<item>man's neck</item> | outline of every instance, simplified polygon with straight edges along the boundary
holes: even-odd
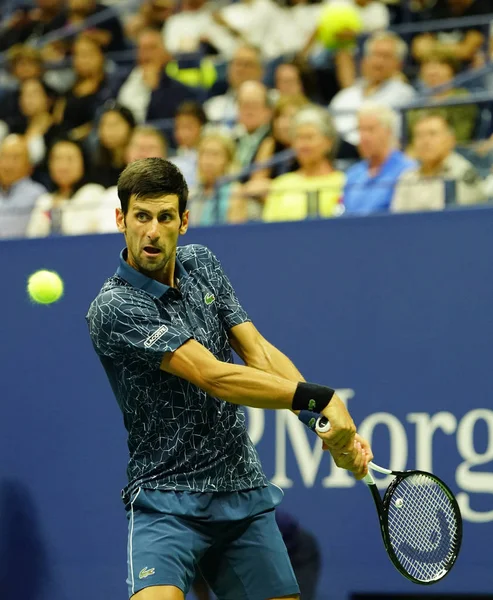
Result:
[[[323,161],[302,166],[300,170],[303,175],[307,177],[314,177],[327,175],[333,172],[333,169],[331,165],[328,161]]]
[[[386,151],[379,154],[373,156],[368,159],[369,166],[370,172],[378,172],[386,161],[394,149],[387,149]]]

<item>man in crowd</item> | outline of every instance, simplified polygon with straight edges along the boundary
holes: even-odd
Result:
[[[36,201],[46,190],[42,185],[30,179],[32,170],[26,141],[22,136],[10,135],[3,142],[0,147],[0,238],[24,237],[31,213]]]
[[[233,57],[228,66],[227,76],[228,90],[222,95],[215,96],[206,101],[204,107],[209,121],[225,124],[231,126],[236,122],[238,114],[237,94],[240,87],[245,81],[254,81],[261,82],[263,77],[263,70],[261,58],[258,50],[252,46],[243,45],[236,50]]]
[[[336,127],[345,144],[341,149],[340,153],[341,157],[353,158],[357,156],[356,149],[359,142],[359,133],[357,125],[357,112],[365,100],[370,100],[392,107],[396,107],[410,103],[416,94],[415,90],[404,81],[405,77],[402,72],[402,66],[407,54],[407,47],[404,41],[393,32],[382,32],[372,35],[365,44],[362,68],[363,78],[359,80],[353,85],[342,90],[334,97],[329,107],[334,114]]]
[[[346,212],[364,214],[388,210],[393,196],[396,183],[403,172],[415,166],[415,163],[398,149],[398,139],[399,115],[387,106],[369,102],[361,107],[358,114],[358,125],[360,140],[359,151],[363,160],[348,169],[343,195],[343,202]]]
[[[420,116],[414,126],[413,147],[420,165],[402,174],[400,178],[392,201],[391,210],[397,212],[432,210],[440,210],[452,205],[469,205],[485,202],[487,197],[482,179],[472,164],[454,151],[456,140],[452,126],[441,112],[431,112]]]
[[[196,99],[197,91],[168,76],[166,72],[166,65],[170,62],[171,57],[164,46],[160,30],[146,29],[138,36],[137,53],[137,65],[131,72],[121,87],[118,96],[119,102],[131,109],[138,122],[143,122],[147,120],[173,118],[177,108],[183,101]]]

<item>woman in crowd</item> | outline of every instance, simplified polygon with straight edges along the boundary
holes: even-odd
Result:
[[[98,183],[107,188],[117,185],[119,175],[126,165],[125,155],[131,136],[136,124],[132,111],[116,102],[111,102],[106,108],[100,119],[98,129],[98,145],[94,153],[92,173],[94,182]]]
[[[97,222],[99,205],[104,188],[98,184],[88,183],[88,163],[81,145],[71,140],[59,140],[50,149],[48,160],[49,173],[54,191],[43,195],[39,198],[35,206],[28,226],[27,235],[31,237],[40,237],[59,234],[72,235],[91,233],[98,231]]]
[[[40,79],[32,78],[23,82],[20,87],[19,106],[22,119],[10,129],[12,133],[23,135],[27,141],[31,163],[35,166],[35,178],[45,183],[47,177],[45,159],[47,150],[61,133],[60,127],[55,124],[52,111],[56,96],[55,92]]]
[[[195,188],[191,190],[189,201],[190,215],[190,225],[195,226],[210,225],[224,223],[234,220],[232,212],[232,200],[238,192],[241,186],[236,183],[220,183],[221,178],[231,174],[234,169],[235,145],[231,138],[220,132],[210,131],[202,136],[198,149],[198,169],[197,178],[198,182]]]
[[[105,68],[105,60],[103,52],[98,43],[91,38],[82,34],[75,42],[73,46],[73,64],[76,80],[71,90],[56,102],[54,114],[56,122],[60,124],[71,138],[77,140],[82,140],[90,133],[97,110],[109,97],[109,90],[107,86]]]
[[[292,145],[299,167],[296,171],[279,176],[272,183],[265,203],[263,215],[264,221],[281,221],[300,220],[312,217],[330,217],[337,214],[345,178],[343,173],[334,169],[332,162],[337,150],[337,136],[331,116],[325,109],[313,106],[309,106],[300,110],[293,119],[292,128]]]

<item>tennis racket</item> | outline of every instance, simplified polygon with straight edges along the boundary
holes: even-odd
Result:
[[[462,539],[462,518],[458,504],[452,492],[446,484],[433,474],[420,470],[396,471],[380,467],[370,461],[369,469],[394,477],[382,498],[370,471],[363,480],[371,492],[378,514],[383,542],[388,555],[396,569],[406,578],[417,584],[428,585],[436,583],[445,577],[453,567],[458,557]],[[300,414],[300,419],[313,430],[323,433],[330,429],[330,424],[325,417],[314,418],[313,413],[309,413],[305,416]]]

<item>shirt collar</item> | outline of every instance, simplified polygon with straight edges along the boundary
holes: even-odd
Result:
[[[153,279],[136,270],[126,262],[127,254],[127,250],[125,247],[120,254],[120,263],[116,272],[116,275],[128,282],[134,287],[142,290],[158,298],[162,297],[171,287]],[[176,259],[175,268],[175,276],[177,280],[183,282],[188,276],[188,274],[177,257]]]

